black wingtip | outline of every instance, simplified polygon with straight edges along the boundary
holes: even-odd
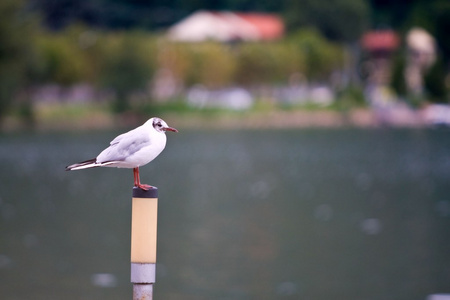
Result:
[[[94,158],[89,160],[88,160],[78,163],[70,165],[65,167],[65,171],[70,171],[77,167],[78,167],[89,164],[94,163],[96,162],[96,158]]]

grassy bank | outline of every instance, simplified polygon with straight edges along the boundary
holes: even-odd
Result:
[[[120,114],[113,114],[109,106],[102,104],[52,104],[35,106],[33,121],[30,127],[34,130],[41,131],[88,130],[96,130],[116,128],[129,128],[139,125],[152,116],[159,116],[175,127],[185,129],[197,129],[212,128],[216,129],[263,128],[293,128],[316,127],[338,127],[347,126],[370,127],[377,126],[377,121],[373,112],[367,109],[356,109],[341,111],[333,108],[299,107],[286,109],[269,105],[261,105],[247,111],[233,111],[221,109],[199,109],[188,107],[179,103],[165,105],[153,105],[137,107],[128,112]],[[12,114],[4,120],[4,131],[27,129],[17,114]]]
[[[164,119],[170,124],[180,129],[268,129],[291,128],[307,128],[314,127],[325,128],[348,127],[376,127],[386,125],[394,127],[419,127],[425,125],[422,111],[397,112],[393,111],[382,115],[366,107],[356,107],[345,109],[336,106],[324,107],[310,105],[306,106],[287,107],[269,103],[259,103],[249,110],[237,111],[215,108],[202,109],[191,107],[183,102],[171,102],[173,103],[136,105],[130,110],[124,113],[118,114],[113,113],[110,105],[104,104],[47,104],[34,106],[32,122],[25,126],[18,113],[11,114],[4,120],[3,131],[11,131],[29,129],[40,131],[72,131],[114,129],[124,129],[132,128],[141,124],[151,117],[158,116]]]

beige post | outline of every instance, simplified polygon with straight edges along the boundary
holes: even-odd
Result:
[[[135,187],[133,188],[132,209],[131,240],[131,281],[133,284],[133,299],[137,299],[148,300],[153,298],[153,284],[155,280],[156,263],[157,225],[158,195],[156,186],[147,191]]]

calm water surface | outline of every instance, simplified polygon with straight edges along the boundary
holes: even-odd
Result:
[[[450,293],[450,132],[443,130],[370,130],[340,129],[330,130],[241,131],[182,131],[178,134],[169,134],[167,148],[156,161],[141,169],[141,181],[159,187],[158,261],[155,299],[296,299],[329,300],[390,299],[421,300],[431,293]],[[67,164],[94,157],[120,132],[0,135],[0,299],[131,299],[129,276],[132,171],[125,169],[98,169],[64,172]]]

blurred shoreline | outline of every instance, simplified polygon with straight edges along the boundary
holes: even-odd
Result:
[[[3,126],[3,132],[15,132],[25,130],[32,130],[41,132],[64,131],[78,131],[120,129],[132,128],[141,124],[151,117],[160,116],[173,126],[181,129],[196,130],[207,129],[226,130],[249,129],[287,129],[310,128],[340,128],[344,127],[367,128],[387,127],[400,128],[422,128],[437,125],[431,120],[427,109],[413,110],[409,109],[380,111],[366,108],[359,108],[346,111],[322,110],[292,110],[288,111],[278,110],[268,111],[226,112],[205,113],[201,112],[188,112],[136,113],[132,112],[116,115],[107,111],[93,110],[86,114],[79,116],[60,114],[49,116],[44,113],[37,116],[32,124],[25,125],[16,117],[6,117]]]
[[[288,111],[278,110],[263,112],[255,112],[239,114],[226,114],[215,117],[207,116],[203,116],[192,118],[188,115],[167,114],[163,117],[171,124],[176,124],[179,128],[196,129],[228,129],[232,130],[239,129],[286,129],[319,128],[343,128],[347,127],[362,128],[377,128],[381,127],[404,128],[423,128],[449,124],[442,124],[430,113],[430,109],[426,108],[418,110],[404,109],[386,111],[382,111],[366,108],[357,108],[346,111],[322,110],[298,110]]]

